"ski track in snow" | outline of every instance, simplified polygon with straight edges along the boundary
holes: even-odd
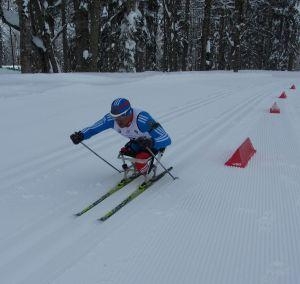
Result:
[[[1,221],[3,230],[0,235],[0,273],[3,283],[251,283],[298,283],[300,278],[299,269],[300,255],[298,239],[300,235],[299,225],[300,205],[299,179],[300,161],[299,91],[287,91],[288,97],[285,101],[276,98],[283,89],[287,89],[292,81],[289,77],[269,76],[241,73],[238,81],[234,75],[220,74],[213,80],[214,74],[204,73],[204,79],[197,73],[173,74],[162,79],[158,76],[122,78],[132,92],[132,101],[140,95],[138,91],[154,83],[169,90],[164,95],[157,118],[171,134],[173,142],[162,161],[167,165],[174,165],[173,174],[181,177],[173,183],[168,175],[104,223],[100,224],[96,220],[132,192],[138,183],[134,182],[79,218],[75,218],[71,215],[96,199],[120,178],[83,149],[67,144],[55,144],[51,152],[39,153],[23,163],[11,165],[0,173],[1,186],[0,213],[10,212],[10,220]],[[249,135],[257,151],[245,169],[228,168],[223,166],[235,149]],[[117,146],[124,143],[114,132],[102,134],[107,139],[87,141],[90,146],[103,151],[109,159],[115,156]],[[280,115],[270,115],[267,110],[275,100],[282,110]],[[112,75],[105,78],[101,77],[103,88],[121,79]],[[94,76],[80,78],[82,85],[86,79],[89,84],[98,86]],[[72,91],[72,77],[67,77],[71,84],[64,83],[64,89]],[[205,78],[210,82],[216,81],[216,86],[204,87]],[[186,85],[184,97],[180,90],[184,82],[191,83]],[[51,95],[52,89],[45,89],[45,97]],[[172,96],[176,96],[176,102],[168,103]],[[24,80],[24,87],[30,84],[30,79]],[[22,90],[18,89],[18,97],[22,97]]]

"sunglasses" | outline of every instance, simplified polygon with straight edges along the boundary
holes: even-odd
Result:
[[[113,114],[112,112],[110,113],[111,115],[115,120],[129,117],[132,113],[132,109],[128,109],[130,110],[125,110],[124,112],[117,114]]]

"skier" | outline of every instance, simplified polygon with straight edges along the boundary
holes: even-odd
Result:
[[[127,138],[131,140],[121,149],[119,154],[124,160],[124,156],[132,157],[136,171],[145,176],[145,181],[152,168],[155,176],[156,167],[153,163],[154,159],[148,149],[155,155],[158,155],[158,159],[160,159],[166,147],[171,144],[171,140],[169,136],[160,124],[153,119],[150,114],[145,111],[136,108],[132,108],[129,101],[124,98],[118,98],[113,101],[111,105],[111,111],[98,121],[91,126],[85,128],[80,131],[73,133],[70,137],[73,143],[77,144],[107,129],[111,128]],[[124,170],[126,171],[127,164],[123,163]]]

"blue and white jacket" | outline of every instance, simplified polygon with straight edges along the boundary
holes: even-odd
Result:
[[[84,129],[80,131],[84,134],[84,139],[88,139],[94,135],[111,128],[113,129],[125,137],[133,140],[142,137],[152,138],[153,142],[153,148],[157,150],[167,147],[171,144],[171,140],[169,136],[160,124],[159,124],[145,111],[133,108],[133,119],[131,123],[128,127],[121,128],[109,113],[107,114],[101,119],[89,127],[84,128]]]

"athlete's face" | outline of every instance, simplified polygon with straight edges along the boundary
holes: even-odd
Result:
[[[133,114],[131,114],[127,116],[122,116],[115,118],[116,121],[118,125],[122,128],[127,127],[131,124],[133,116]]]

